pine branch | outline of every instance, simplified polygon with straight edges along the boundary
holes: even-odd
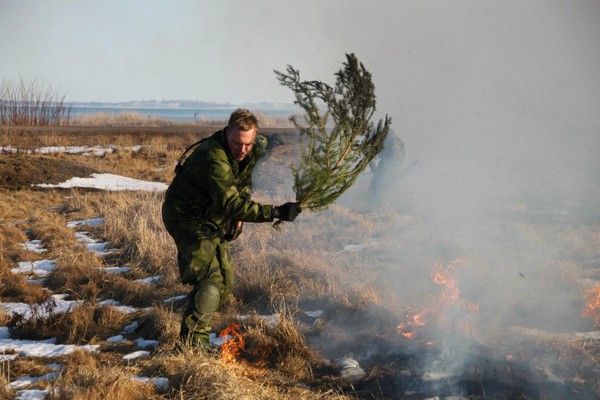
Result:
[[[387,116],[374,127],[371,119],[376,109],[376,103],[374,89],[370,74],[354,54],[346,54],[347,60],[336,74],[336,83],[334,87],[318,81],[301,81],[299,71],[288,65],[286,73],[275,71],[278,81],[294,92],[297,104],[304,110],[304,126],[295,117],[289,118],[302,136],[308,136],[301,143],[301,164],[297,167],[291,167],[295,182],[296,199],[302,207],[317,211],[325,208],[332,203],[353,184],[358,176],[375,156],[383,149],[383,143],[389,131],[392,119]],[[326,128],[330,122],[334,125],[330,129]],[[322,112],[319,105],[325,106]]]

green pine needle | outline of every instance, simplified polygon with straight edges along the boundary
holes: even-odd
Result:
[[[318,81],[301,81],[299,71],[288,65],[286,74],[275,70],[277,78],[283,86],[290,88],[295,94],[297,104],[304,110],[304,125],[294,117],[289,118],[303,138],[301,142],[301,164],[297,167],[291,167],[295,180],[296,201],[305,209],[316,211],[322,210],[332,203],[353,184],[358,176],[382,149],[391,125],[391,118],[386,115],[385,120],[379,120],[375,128],[371,119],[376,109],[375,95],[371,75],[353,54],[346,54],[347,60],[336,74],[336,83],[333,87]]]

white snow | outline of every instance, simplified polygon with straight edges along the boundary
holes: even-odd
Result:
[[[22,376],[15,380],[9,383],[8,386],[12,389],[19,389],[24,388],[33,384],[39,381],[46,380],[51,380],[56,379],[59,375],[59,371],[55,371],[39,376],[35,377],[27,376]]]
[[[187,297],[187,295],[178,295],[180,296],[176,296],[168,298],[164,300],[163,299],[163,304],[167,304],[172,303],[178,301],[185,300]]]
[[[74,177],[64,182],[57,184],[38,184],[32,185],[44,188],[64,188],[83,187],[117,191],[124,190],[159,191],[164,191],[167,189],[167,185],[163,183],[143,181],[118,175],[102,173],[93,173],[90,178],[86,178]]]
[[[110,242],[101,242],[98,240],[91,237],[88,232],[75,232],[75,235],[79,242],[85,245],[89,251],[96,254],[97,256],[102,257],[113,253],[119,249],[106,249]]]
[[[96,227],[101,225],[105,223],[105,219],[101,217],[100,217],[88,219],[83,220],[79,220],[71,221],[67,223],[67,227],[72,228],[80,227],[83,226],[88,225],[92,227]]]
[[[154,284],[160,282],[162,278],[161,276],[152,276],[150,277],[144,278],[135,280],[135,282],[146,284]]]
[[[129,271],[131,269],[128,267],[100,267],[96,268],[98,269],[111,274],[118,273],[124,273]]]
[[[34,357],[57,357],[71,353],[77,349],[80,349],[88,351],[96,351],[99,346],[97,345],[85,345],[81,346],[75,345],[55,344],[56,338],[40,341],[24,340],[0,339],[0,352],[13,351],[23,356]]]
[[[44,390],[30,389],[32,390],[21,390],[16,393],[16,395],[15,400],[44,400],[46,397],[50,392],[48,389]]]
[[[126,314],[134,313],[138,311],[138,309],[133,307],[127,306],[122,306],[118,301],[110,299],[108,299],[98,303],[98,305],[105,306],[111,306]]]
[[[136,359],[148,357],[150,354],[150,352],[149,351],[141,350],[126,355],[121,358],[124,360],[130,361]]]
[[[168,379],[163,377],[157,378],[150,378],[136,375],[132,377],[132,379],[140,381],[144,383],[148,383],[149,382],[153,383],[159,392],[166,392],[169,388],[169,383]]]
[[[158,347],[159,343],[158,341],[154,340],[147,340],[143,338],[136,338],[135,341],[138,347],[138,348],[143,349],[150,347],[154,348]]]
[[[118,343],[122,341],[123,341],[124,338],[123,335],[115,335],[117,336],[113,336],[107,339],[106,341],[110,343]]]
[[[10,270],[15,274],[28,273],[32,273],[39,277],[45,277],[51,272],[56,269],[56,265],[54,261],[48,260],[17,262],[18,267]]]
[[[225,342],[226,343],[233,338],[231,337],[233,336],[227,335],[219,337],[214,333],[210,333],[209,336],[209,344],[211,347],[218,348],[222,346]]]
[[[34,252],[39,254],[47,252],[48,250],[44,248],[44,247],[41,240],[31,240],[31,241],[19,244],[24,249],[28,251]]]
[[[52,314],[56,314],[69,312],[74,307],[83,303],[81,300],[65,300],[68,295],[53,295],[43,303],[31,305],[24,303],[0,303],[0,308],[2,308],[6,314],[13,316],[20,313],[26,319],[28,319],[35,315],[43,318],[47,318]]]
[[[0,154],[5,153],[15,153],[30,154],[34,153],[43,154],[61,153],[74,154],[80,154],[86,156],[103,156],[107,154],[111,154],[118,150],[118,146],[114,145],[109,145],[104,147],[96,145],[97,146],[45,146],[31,150],[20,149],[13,146],[0,146]],[[138,152],[142,149],[143,145],[137,145],[122,147],[124,150],[128,150],[134,152]]]
[[[18,356],[18,354],[1,354],[0,357],[0,362],[3,362],[15,360]]]
[[[122,333],[127,334],[129,334],[135,331],[138,327],[138,322],[136,321],[131,321],[133,322],[124,328]]]

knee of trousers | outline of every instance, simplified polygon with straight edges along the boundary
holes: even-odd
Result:
[[[198,289],[193,299],[194,305],[194,313],[198,315],[200,318],[205,315],[214,313],[218,308],[220,303],[221,297],[221,291],[218,286],[211,283],[206,283],[199,288]]]

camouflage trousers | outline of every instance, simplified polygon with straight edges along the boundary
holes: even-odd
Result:
[[[233,265],[229,243],[220,237],[212,238],[206,236],[201,229],[191,229],[189,222],[181,224],[164,222],[168,231],[175,241],[178,253],[178,265],[182,282],[192,284],[193,288],[188,297],[188,304],[183,314],[180,333],[181,339],[185,342],[208,349],[213,313],[222,306],[232,290],[234,278]]]

